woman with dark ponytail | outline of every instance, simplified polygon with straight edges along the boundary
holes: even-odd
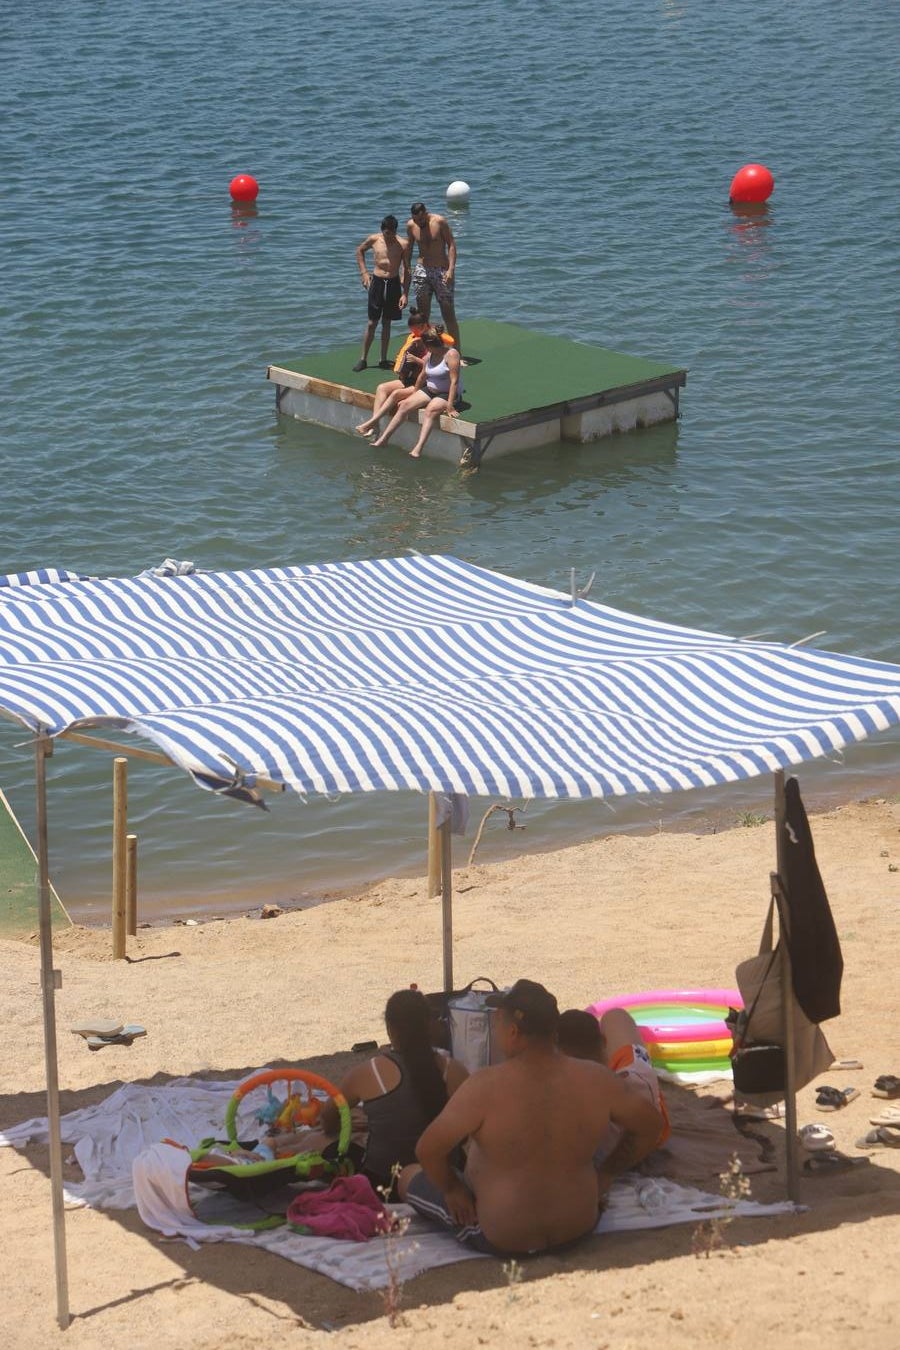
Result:
[[[416,989],[404,989],[392,994],[386,1005],[385,1020],[390,1047],[350,1071],[339,1086],[351,1107],[360,1105],[367,1118],[368,1134],[364,1171],[374,1185],[386,1190],[391,1186],[394,1169],[415,1161],[415,1146],[423,1131],[440,1112],[449,1098],[468,1074],[464,1066],[431,1043],[431,1011],[425,996]],[[322,1115],[325,1128],[337,1128],[336,1112],[329,1102]]]

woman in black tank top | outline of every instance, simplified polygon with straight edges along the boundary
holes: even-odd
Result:
[[[390,996],[384,1014],[391,1048],[348,1072],[340,1086],[351,1107],[360,1104],[367,1118],[369,1134],[363,1171],[377,1188],[390,1189],[394,1169],[415,1161],[415,1146],[425,1127],[441,1112],[448,1098],[468,1074],[463,1066],[435,1048],[431,1044],[431,1010],[422,992],[406,988]],[[333,1109],[328,1103],[323,1114],[323,1123],[328,1130],[337,1125],[329,1117]]]

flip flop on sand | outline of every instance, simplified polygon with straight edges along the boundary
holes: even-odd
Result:
[[[835,1147],[835,1139],[832,1131],[825,1126],[817,1123],[812,1123],[802,1127],[798,1132],[798,1139],[804,1149],[810,1152],[832,1151]]]
[[[850,1157],[838,1152],[823,1152],[815,1155],[806,1160],[803,1165],[803,1171],[807,1174],[813,1176],[847,1172],[869,1164],[871,1159],[864,1157]]]
[[[816,1107],[822,1111],[833,1111],[843,1108],[852,1100],[860,1095],[858,1089],[851,1087],[840,1089],[827,1085],[823,1085],[817,1090]]]
[[[861,1060],[853,1058],[835,1060],[830,1066],[831,1070],[839,1071],[846,1070],[860,1070],[864,1067]]]
[[[782,1102],[764,1106],[755,1105],[748,1102],[741,1102],[734,1105],[733,1110],[733,1115],[743,1120],[760,1121],[779,1119],[784,1117],[784,1108]]]
[[[896,1127],[900,1127],[900,1107],[895,1107],[889,1106],[880,1111],[877,1115],[870,1117],[870,1123],[874,1125],[883,1125]]]
[[[872,1095],[888,1099],[900,1097],[900,1077],[892,1075],[882,1075],[876,1079],[872,1091]]]
[[[900,1148],[900,1129],[884,1126],[870,1130],[864,1137],[856,1141],[856,1147],[863,1149],[890,1148]]]
[[[85,1037],[96,1036],[106,1037],[118,1035],[123,1031],[123,1024],[114,1020],[99,1018],[70,1026],[72,1033]]]
[[[94,1051],[110,1045],[122,1045],[131,1046],[135,1038],[146,1036],[146,1028],[137,1024],[129,1024],[122,1027],[119,1033],[111,1036],[103,1036],[95,1035],[86,1037],[89,1048]]]

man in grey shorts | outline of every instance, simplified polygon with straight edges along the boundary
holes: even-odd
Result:
[[[455,239],[446,218],[428,211],[423,202],[413,204],[407,226],[408,245],[410,252],[416,243],[419,251],[412,278],[418,310],[428,319],[433,295],[437,299],[446,331],[455,339],[458,350],[462,352],[461,338],[454,303],[454,290],[457,249]]]
[[[559,1013],[556,998],[538,983],[519,979],[506,994],[495,995],[495,1031],[505,1061],[475,1073],[464,1082],[421,1136],[416,1150],[420,1165],[405,1167],[399,1178],[399,1196],[423,1215],[455,1233],[458,1240],[476,1249],[499,1256],[531,1254],[565,1247],[593,1231],[611,1181],[651,1151],[659,1135],[659,1116],[648,1100],[628,1090],[620,1078],[599,1064],[562,1055],[555,1041]],[[592,1158],[611,1120],[623,1130],[618,1143],[596,1172]],[[458,1173],[449,1162],[455,1147],[469,1140],[465,1174]]]

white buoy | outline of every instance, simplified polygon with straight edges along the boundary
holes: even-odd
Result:
[[[470,197],[470,186],[465,182],[461,180],[456,180],[449,185],[446,191],[446,198],[448,203],[457,205],[468,204]]]

